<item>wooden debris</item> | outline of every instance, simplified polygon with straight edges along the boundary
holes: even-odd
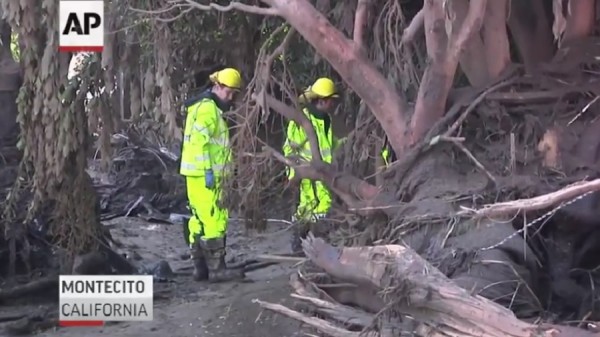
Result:
[[[360,288],[354,290],[363,293],[370,287],[378,291],[371,297],[355,298],[356,302],[367,301],[382,303],[380,312],[376,315],[365,309],[368,303],[361,305],[362,310],[343,305],[333,297],[321,290],[305,277],[301,280],[297,277],[292,279],[292,285],[297,293],[293,297],[309,303],[320,316],[325,316],[339,322],[347,319],[360,326],[371,336],[379,336],[398,335],[389,331],[406,323],[405,318],[414,319],[413,331],[419,336],[448,336],[465,337],[469,336],[502,337],[570,337],[599,336],[586,330],[569,327],[553,325],[535,325],[520,320],[508,309],[478,295],[473,295],[455,284],[411,249],[401,245],[386,245],[370,247],[356,247],[336,248],[315,237],[311,233],[303,243],[304,252],[309,259],[334,279],[355,284]],[[255,302],[267,309],[301,321],[329,336],[358,336],[359,333],[345,329],[323,319],[311,317],[280,305],[256,300]],[[383,318],[385,313],[390,313],[386,322],[375,324],[377,318]]]

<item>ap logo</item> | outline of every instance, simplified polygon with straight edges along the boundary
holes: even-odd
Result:
[[[100,0],[61,0],[59,10],[59,32],[60,36],[59,47],[59,51],[64,52],[102,52],[104,43],[104,1]]]

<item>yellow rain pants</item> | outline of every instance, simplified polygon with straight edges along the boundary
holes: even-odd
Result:
[[[188,220],[189,238],[190,245],[195,242],[198,235],[205,239],[222,238],[226,233],[228,221],[228,210],[224,208],[219,207],[218,203],[221,192],[220,179],[215,176],[215,189],[206,189],[204,176],[187,176],[186,180],[187,196],[192,213],[192,217]]]

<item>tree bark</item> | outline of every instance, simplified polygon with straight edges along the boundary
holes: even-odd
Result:
[[[488,69],[488,60],[486,56],[484,42],[480,35],[476,32],[466,43],[463,50],[460,55],[459,64],[472,86],[477,87],[485,86],[490,80],[490,75]],[[460,29],[467,15],[469,8],[469,2],[465,0],[450,1],[451,11],[454,15],[452,22],[452,31],[456,31]]]
[[[567,23],[563,38],[563,42],[569,42],[579,38],[588,36],[593,32],[596,16],[596,0],[569,0],[568,7],[569,5],[569,14],[567,18]]]
[[[485,49],[484,53],[487,63],[489,79],[494,80],[503,72],[507,69],[511,62],[510,47],[508,36],[507,23],[506,25],[508,6],[508,0],[494,0],[488,2],[482,32]]]
[[[478,33],[481,28],[487,1],[483,0],[474,0],[470,2],[468,12],[459,29],[453,28],[449,36],[445,33],[445,18],[443,2],[435,0],[426,0],[424,8],[425,14],[425,32],[429,63],[423,77],[419,90],[415,107],[415,111],[411,123],[411,133],[410,144],[413,145],[422,139],[431,125],[444,115],[447,97],[452,84],[460,56],[465,46],[470,40],[472,36]]]
[[[394,88],[360,50],[356,44],[347,38],[306,0],[261,0],[277,10],[278,14],[287,20],[332,66],[356,93],[369,107],[389,137],[390,144],[399,156],[407,146],[407,122],[408,110],[407,105],[403,98],[398,95]]]

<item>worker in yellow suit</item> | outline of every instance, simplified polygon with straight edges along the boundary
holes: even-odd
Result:
[[[242,82],[241,75],[236,69],[227,68],[209,75],[213,86],[198,97],[186,101],[187,115],[184,132],[181,157],[180,174],[185,176],[188,200],[192,215],[188,223],[189,241],[194,269],[194,279],[215,282],[228,281],[245,277],[242,270],[226,268],[225,259],[226,236],[228,220],[228,210],[219,206],[222,179],[230,172],[231,153],[229,143],[229,128],[222,114],[228,110],[235,94],[241,88]]]
[[[330,114],[334,111],[338,94],[334,82],[328,78],[319,78],[301,95],[299,100],[303,107],[303,112],[312,124],[318,139],[320,152],[323,160],[329,164],[332,160],[332,153],[336,146],[336,141],[333,135]],[[301,179],[299,189],[299,202],[293,219],[299,227],[292,240],[292,248],[295,252],[300,249],[300,238],[306,235],[310,224],[325,216],[329,210],[332,202],[330,192],[322,182],[305,179]],[[283,148],[284,156],[298,156],[308,161],[312,159],[310,147],[305,131],[296,122],[290,121],[287,128],[286,138]],[[288,168],[288,179],[292,179],[295,173],[293,169]]]

